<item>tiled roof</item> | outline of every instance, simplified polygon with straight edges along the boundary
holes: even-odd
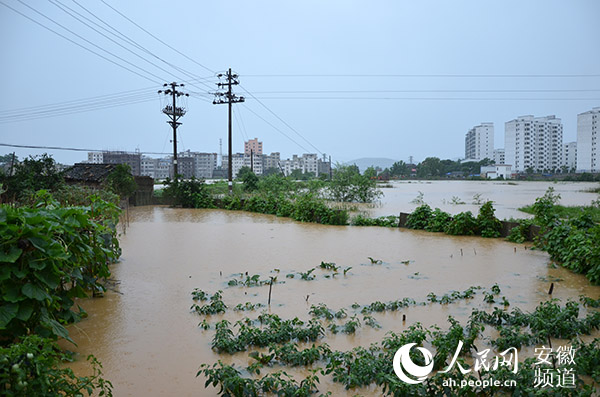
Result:
[[[78,163],[64,171],[64,176],[65,180],[70,181],[94,182],[99,183],[104,182],[108,175],[116,168],[117,164],[105,164],[83,163]]]

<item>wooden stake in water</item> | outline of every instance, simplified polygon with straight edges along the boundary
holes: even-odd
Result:
[[[271,296],[273,281],[273,277],[270,277],[269,292],[268,300],[268,304],[270,307],[271,300]]]
[[[554,283],[551,283],[548,293],[550,295],[552,295],[554,286]]]

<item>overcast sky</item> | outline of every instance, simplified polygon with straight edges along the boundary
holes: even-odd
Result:
[[[410,155],[418,162],[431,155],[443,158],[464,157],[464,133],[481,122],[495,122],[495,148],[504,147],[504,122],[522,115],[555,115],[564,121],[564,142],[576,140],[576,115],[600,105],[600,1],[580,1],[395,1],[153,1],[75,0],[0,0],[1,71],[3,94],[0,98],[0,143],[149,152],[172,152],[171,130],[160,110],[162,100],[156,92],[164,82],[184,82],[190,95],[178,137],[179,149],[219,153],[219,138],[223,139],[223,153],[227,151],[227,105],[212,105],[216,74],[230,67],[241,76],[235,91],[247,101],[234,106],[233,152],[242,152],[245,138],[259,137],[266,152],[280,151],[284,159],[296,153],[313,152],[331,154],[335,162],[365,157],[383,157],[407,161]],[[0,154],[16,152],[19,157],[49,152],[60,162],[71,163],[87,159],[86,152],[0,148]],[[58,5],[140,56],[134,55],[71,17]],[[175,52],[115,12],[108,4],[179,52]],[[4,6],[9,6],[75,42],[78,46]],[[111,59],[113,63],[81,47]],[[51,19],[72,31],[66,31]]]

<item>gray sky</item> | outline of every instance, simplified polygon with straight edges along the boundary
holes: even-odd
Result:
[[[171,130],[160,110],[159,90],[163,82],[186,82],[186,91],[192,93],[179,132],[179,148],[219,153],[219,137],[226,153],[227,131],[227,106],[214,104],[206,92],[215,90],[216,74],[230,67],[241,76],[236,92],[248,98],[244,105],[234,105],[234,151],[243,151],[243,139],[257,137],[264,142],[265,152],[279,151],[285,157],[309,151],[331,154],[335,162],[365,157],[383,157],[406,160],[412,155],[418,162],[429,156],[456,158],[464,156],[464,134],[482,121],[495,122],[495,148],[504,147],[504,122],[525,114],[540,116],[554,114],[564,121],[564,142],[576,140],[576,115],[600,104],[599,1],[585,1],[347,1],[128,1],[104,0],[132,20],[196,62],[192,62],[154,39],[98,0],[76,0],[100,19],[95,19],[72,0],[54,0],[108,29],[113,28],[151,53],[135,50],[145,61],[78,22],[48,0],[24,1],[36,10],[98,46],[98,48],[66,31],[16,0],[0,1],[84,46],[148,78],[142,78],[58,36],[0,4],[1,69],[3,92],[0,102],[0,143],[151,152],[171,152]],[[9,110],[91,98],[113,107],[81,113],[81,100],[51,108],[28,109],[17,116]],[[72,163],[86,159],[85,152],[49,151],[59,162]],[[15,151],[20,157],[45,151],[0,147],[0,155]],[[150,101],[124,105],[123,97],[98,98],[124,92],[129,99]],[[127,48],[133,47],[95,27]],[[72,114],[34,119],[41,116],[56,115],[58,110]],[[207,78],[189,84],[191,77]],[[115,59],[102,48],[124,59]],[[243,89],[258,97],[263,106]]]

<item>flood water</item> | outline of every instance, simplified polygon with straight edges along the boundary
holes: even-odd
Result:
[[[497,217],[501,219],[518,218],[526,218],[532,216],[517,210],[520,207],[534,203],[536,198],[542,196],[549,187],[553,187],[556,193],[561,195],[560,204],[568,206],[585,205],[590,205],[591,201],[598,199],[598,194],[588,192],[592,189],[598,188],[598,183],[551,182],[509,181],[393,181],[385,184],[393,187],[385,187],[381,189],[384,194],[379,203],[367,211],[374,216],[396,215],[400,212],[411,213],[419,204],[411,202],[422,192],[423,196],[423,201],[433,208],[437,207],[452,214],[467,211],[477,214],[479,206],[474,203],[474,198],[477,194],[481,202],[490,200],[494,202]],[[465,204],[453,204],[459,202]]]
[[[228,287],[226,282],[242,273],[260,274],[262,280],[276,274],[280,283],[274,284],[270,311],[286,318],[309,319],[310,304],[324,303],[333,310],[344,308],[352,314],[351,303],[367,304],[377,300],[384,302],[409,297],[423,302],[430,291],[442,295],[453,290],[462,291],[475,284],[489,289],[496,282],[513,307],[531,311],[539,302],[549,299],[547,293],[551,281],[555,282],[553,297],[564,300],[585,295],[595,298],[600,297],[600,287],[591,286],[584,277],[549,264],[548,254],[498,239],[459,237],[402,229],[370,227],[342,227],[299,223],[285,218],[234,211],[179,209],[160,207],[138,207],[130,210],[130,224],[125,235],[120,238],[123,251],[122,261],[113,266],[113,285],[103,298],[90,299],[80,302],[90,316],[69,329],[78,347],[63,343],[64,347],[78,352],[79,360],[69,365],[81,376],[90,371],[83,358],[92,353],[103,363],[105,377],[113,383],[115,396],[208,396],[217,394],[215,389],[204,389],[205,378],[195,376],[201,363],[213,363],[218,360],[244,367],[253,361],[244,352],[233,356],[216,354],[210,347],[216,321],[226,317],[234,322],[245,316],[256,318],[260,312],[235,312],[231,309],[240,302],[267,303],[268,287]],[[380,341],[389,330],[399,332],[418,321],[427,327],[436,324],[447,330],[447,316],[452,315],[464,324],[473,308],[492,308],[483,302],[483,293],[479,292],[473,299],[447,305],[433,304],[411,307],[401,312],[372,314],[383,328],[373,329],[364,325],[353,335],[327,333],[323,339],[333,349],[346,350]],[[191,290],[198,287],[211,294],[221,289],[229,311],[224,315],[207,317],[213,328],[206,332],[197,326],[203,317],[191,312]],[[315,282],[284,278],[286,274],[304,271],[319,265],[321,261],[334,262],[343,268],[353,266],[345,277],[325,278],[326,271],[317,268]],[[376,390],[347,390],[321,375],[320,392],[331,390],[334,395],[378,395]],[[426,199],[442,188],[433,182],[432,190],[419,186],[416,190],[424,191]],[[381,265],[371,265],[368,256],[384,261]],[[290,373],[304,375],[300,370],[285,368]],[[449,189],[442,197],[453,196]],[[402,323],[401,314],[408,316]]]

